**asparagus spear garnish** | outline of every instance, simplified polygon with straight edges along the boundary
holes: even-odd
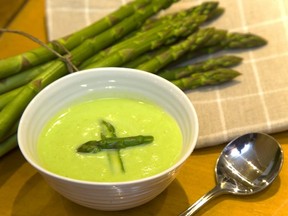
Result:
[[[106,127],[103,128],[102,126],[101,138],[104,139],[107,137],[116,137],[116,130],[114,126],[110,123],[104,120],[103,121],[102,119],[101,124]]]
[[[169,52],[170,46],[162,46],[161,48],[152,52],[145,53],[132,61],[131,61],[126,64],[124,64],[125,67],[132,68],[142,67],[141,64],[148,64],[148,62],[156,60],[152,60],[158,57],[157,56],[161,55],[166,52]],[[206,40],[206,41],[200,48],[201,51],[203,46],[204,47],[205,47],[211,44],[219,43],[220,43],[221,39],[224,39],[227,31],[216,29],[212,35],[211,34],[209,40]],[[188,46],[184,49],[189,53],[187,55],[187,52],[184,56],[190,55],[191,52]],[[195,49],[194,45],[192,48],[194,51]],[[184,59],[182,55],[180,59]],[[184,57],[185,60],[188,57]],[[196,50],[200,50],[199,49],[196,49]]]
[[[194,89],[201,86],[212,85],[214,85],[229,81],[240,75],[240,73],[234,70],[225,68],[216,68],[218,69],[211,70],[211,71],[195,73],[188,77],[186,77],[176,80],[170,81],[174,84],[183,90],[187,90]]]
[[[119,9],[87,27],[69,36],[64,37],[57,40],[57,42],[67,48],[66,49],[70,50],[81,44],[84,40],[92,37],[103,32],[116,24],[120,22],[125,18],[131,15],[152,2],[149,0],[136,0],[132,2],[119,8]],[[22,71],[33,66],[49,61],[56,58],[56,56],[45,48],[44,47],[40,47],[25,53],[11,57],[0,60],[0,79]],[[56,46],[52,43],[47,44],[52,48],[63,54],[63,50]]]
[[[140,9],[133,15],[125,19],[121,22],[117,24],[112,28],[96,36],[92,39],[86,39],[82,44],[71,51],[72,59],[73,64],[77,66],[85,59],[89,58],[91,56],[96,52],[101,50],[115,42],[115,40],[119,39],[133,30],[138,28],[148,18],[156,13],[160,10],[169,6],[177,0],[154,0],[151,4],[144,9]],[[46,86],[61,77],[67,74],[67,69],[65,63],[60,60],[54,60],[52,65],[48,68],[46,72],[39,75],[27,85],[23,89],[20,94],[17,95],[13,101],[12,101],[3,108],[0,114],[0,141],[10,129],[16,122],[20,117],[25,108],[28,104],[39,91]]]
[[[101,123],[104,127],[102,127],[102,129],[101,136],[102,140],[107,139],[107,137],[111,137],[116,138],[116,130],[114,126],[110,123],[104,120],[102,120]],[[120,149],[115,149],[116,151],[117,156],[116,161],[118,161],[120,163],[121,171],[124,172],[125,172],[125,169],[123,161],[121,156]],[[109,159],[110,165],[111,163],[111,168],[113,168],[113,158],[115,158],[113,153],[109,152],[107,152],[107,155]]]
[[[139,145],[146,144],[153,142],[153,136],[147,136],[137,135],[139,136],[124,137],[118,138],[120,137],[113,137],[104,139],[97,141],[89,141],[83,144],[79,147],[77,148],[77,152],[82,153],[96,153],[101,151],[104,149],[121,149],[125,148]]]
[[[177,32],[178,37],[191,32],[196,31],[198,27],[198,23],[202,22],[206,18],[199,16],[194,19],[195,23],[188,19],[179,20],[180,23],[173,23],[173,26],[167,25],[158,26],[154,29],[148,30],[150,31],[143,32],[139,35],[133,37],[128,40],[124,41],[106,49],[100,52],[94,56],[84,61],[79,68],[83,69],[91,67],[90,65],[100,59],[104,59],[105,57],[110,55],[122,49],[127,49],[132,43],[136,44],[137,43],[142,43],[143,39],[152,41],[151,37],[155,37],[155,34],[160,33],[158,32],[164,33],[165,29],[170,31],[174,25],[179,25],[186,22],[187,29]],[[38,75],[42,73],[48,69],[54,62],[49,62],[47,63],[27,70],[21,73],[16,74],[12,76],[2,79],[0,83],[0,94],[8,91],[18,87],[27,83],[33,79]],[[151,48],[153,48],[153,43],[156,45],[162,45],[156,42],[151,42]],[[176,33],[172,36],[168,36],[171,38],[177,38]],[[163,44],[166,40],[163,40]],[[109,66],[111,65],[106,65]]]
[[[190,75],[196,73],[203,72],[211,70],[218,68],[229,67],[235,66],[241,63],[242,59],[241,57],[229,55],[224,55],[226,56],[221,56],[213,58],[203,61],[188,65],[171,69],[167,69],[162,71],[158,73],[158,75],[168,80],[176,80]]]

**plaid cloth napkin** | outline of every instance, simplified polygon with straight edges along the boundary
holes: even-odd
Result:
[[[220,86],[206,87],[187,92],[188,96],[195,107],[199,117],[200,131],[197,147],[198,148],[221,144],[230,140],[237,136],[247,132],[262,132],[271,133],[283,131],[288,129],[288,12],[288,0],[219,0],[220,7],[225,8],[225,13],[217,20],[209,25],[238,32],[249,32],[257,34],[268,40],[269,44],[263,48],[258,49],[251,51],[232,53],[244,58],[244,62],[235,69],[242,73],[235,81]],[[64,36],[77,30],[106,15],[128,1],[122,0],[65,0],[61,1],[55,0],[46,0],[47,21],[48,35],[51,40]],[[182,0],[174,5],[163,13],[171,13],[180,9],[184,9],[203,2],[202,0]]]

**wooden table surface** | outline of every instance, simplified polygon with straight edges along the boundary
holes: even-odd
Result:
[[[217,157],[222,150],[225,144],[218,146],[204,149],[196,150],[193,153],[183,166],[175,181],[161,194],[157,198],[142,206],[128,210],[116,212],[104,212],[86,208],[73,203],[60,195],[48,186],[41,176],[25,160],[18,149],[14,150],[0,159],[0,216],[15,215],[27,216],[38,215],[44,216],[47,215],[59,216],[72,215],[101,215],[105,216],[130,215],[158,215],[169,216],[177,215],[209,190],[215,185],[214,168]],[[196,215],[211,216],[225,215],[238,216],[272,216],[288,215],[288,163],[285,161],[280,175],[268,189],[255,195],[247,196],[240,196],[226,195],[217,198],[211,201],[200,210]],[[18,29],[29,33],[46,42],[45,16],[44,11],[44,0],[30,0],[20,11],[8,27],[11,29]],[[3,34],[0,38],[0,58],[11,56],[33,48],[37,47],[38,45],[21,36],[10,34]],[[283,148],[285,156],[288,154],[288,131],[277,134],[272,134],[281,144]],[[6,10],[7,13],[15,10]]]

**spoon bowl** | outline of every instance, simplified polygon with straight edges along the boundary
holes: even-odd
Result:
[[[254,194],[263,190],[269,186],[278,175],[281,169],[283,162],[283,152],[279,143],[272,137],[263,133],[249,133],[236,138],[226,145],[219,157],[216,163],[215,171],[217,184],[213,189],[202,197],[185,211],[179,215],[182,216],[188,216],[194,213],[207,202],[213,198],[222,194],[249,195]]]

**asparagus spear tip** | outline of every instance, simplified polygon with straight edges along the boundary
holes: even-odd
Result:
[[[225,68],[217,68],[217,69],[209,71],[202,73],[197,73],[193,74],[189,77],[187,77],[177,80],[172,81],[172,83],[173,83],[181,89],[184,90],[194,89],[201,86],[214,85],[215,85],[229,81],[240,75],[240,73],[234,70]]]

